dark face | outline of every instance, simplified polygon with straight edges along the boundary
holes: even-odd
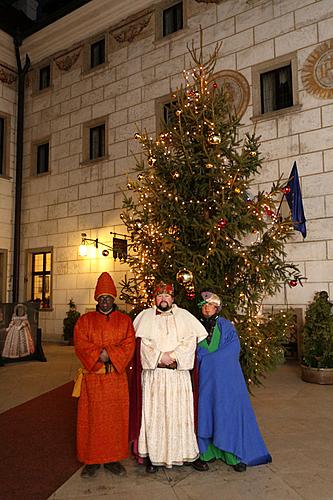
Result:
[[[98,307],[99,311],[105,314],[109,313],[112,309],[112,306],[114,302],[114,298],[112,296],[108,295],[100,295],[102,296],[98,297]]]

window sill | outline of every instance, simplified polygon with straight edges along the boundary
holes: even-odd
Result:
[[[177,40],[182,38],[186,36],[189,32],[188,26],[184,26],[183,28],[165,36],[160,35],[155,39],[154,44],[155,47],[159,47],[163,45],[165,43],[169,43],[170,40]]]
[[[296,104],[296,105],[285,108],[278,110],[258,115],[252,116],[251,119],[254,122],[265,120],[273,118],[278,117],[300,111],[302,107],[302,105],[300,104]]]
[[[38,178],[46,176],[51,174],[51,172],[49,171],[40,173],[35,172],[34,174],[34,171],[31,175],[32,178]]]
[[[42,96],[43,95],[47,95],[49,93],[53,92],[55,86],[51,85],[50,86],[40,90],[38,89],[34,89],[31,95],[32,95],[32,97]]]
[[[81,163],[80,161],[80,166],[87,166],[96,164],[104,161],[108,161],[109,159],[109,155],[107,155],[96,159],[88,160],[83,160]]]
[[[87,76],[93,73],[95,73],[99,71],[99,70],[103,70],[107,68],[109,63],[107,62],[109,61],[105,61],[105,62],[95,66],[91,68],[92,67],[87,67],[83,70],[82,74],[83,76]]]

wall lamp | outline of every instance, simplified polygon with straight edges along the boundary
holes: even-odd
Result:
[[[106,258],[112,250],[114,260],[118,258],[121,260],[126,261],[127,257],[127,240],[130,236],[120,233],[110,232],[111,235],[113,235],[113,247],[103,242],[98,239],[88,238],[86,233],[81,233],[81,243],[79,249],[79,254],[81,257],[85,257],[89,255],[91,257],[96,257],[96,250],[98,249],[99,245],[103,247],[102,254]],[[117,237],[121,236],[122,238]]]

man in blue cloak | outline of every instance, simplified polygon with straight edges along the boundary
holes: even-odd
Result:
[[[252,406],[242,370],[239,362],[240,344],[236,330],[232,323],[219,315],[221,308],[220,298],[212,292],[202,292],[202,301],[199,305],[202,315],[201,321],[208,332],[208,337],[198,344],[197,353],[199,387],[198,408],[198,442],[201,460],[208,462],[217,459],[221,459],[227,464],[231,466],[238,472],[244,472],[247,466],[253,466],[268,463],[272,460],[261,435]]]

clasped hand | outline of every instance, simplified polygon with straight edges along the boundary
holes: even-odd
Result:
[[[160,361],[161,363],[167,365],[167,366],[173,363],[174,363],[175,360],[170,356],[170,352],[166,352],[161,356]]]
[[[102,348],[104,349],[100,352],[99,359],[99,361],[105,363],[109,361],[109,356],[106,350],[106,349]]]

